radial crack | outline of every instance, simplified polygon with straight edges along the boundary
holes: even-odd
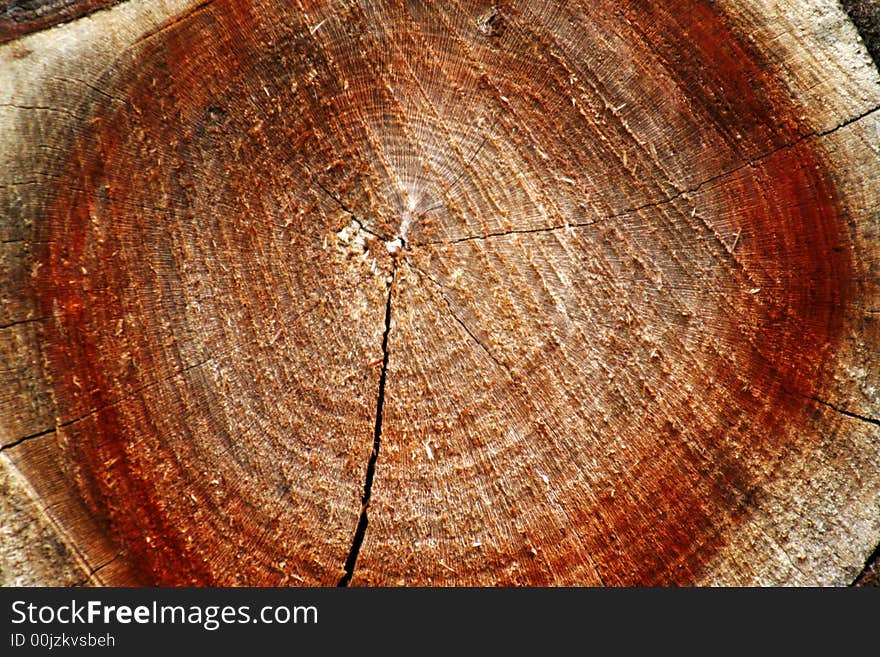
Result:
[[[440,297],[447,307],[451,316],[468,335],[487,355],[498,367],[506,371],[510,375],[511,373],[510,368],[496,357],[492,352],[473,332],[463,320],[461,320],[455,312],[449,300],[443,292],[446,288],[444,285],[418,266],[406,260],[408,264],[437,287],[440,292]]]
[[[557,224],[532,228],[503,230],[443,240],[432,240],[417,245],[424,246],[450,244],[521,234],[542,233],[588,227],[649,209],[665,206],[696,193],[706,186],[749,167],[753,167],[782,151],[797,147],[801,143],[810,139],[826,137],[879,111],[880,106],[874,106],[823,131],[807,132],[791,142],[743,162],[736,167],[712,176],[690,187],[678,190],[674,193],[661,199],[626,208],[617,212],[599,216],[587,222]],[[727,244],[722,241],[722,245],[727,249]]]
[[[48,318],[44,317],[34,317],[12,321],[4,324],[0,324],[0,330],[11,328],[19,325],[44,321]]]
[[[347,587],[353,575],[360,549],[363,542],[368,525],[368,509],[371,497],[371,492],[381,440],[384,401],[386,380],[389,358],[388,341],[391,325],[391,311],[393,288],[396,272],[396,264],[392,271],[385,308],[385,325],[382,342],[382,367],[380,376],[376,406],[376,416],[374,430],[373,448],[367,465],[359,519],[350,550],[344,566],[344,573],[338,583],[338,587]]]
[[[876,418],[849,411],[836,405],[811,395],[802,395],[805,397],[821,405],[825,406],[842,415],[858,420],[879,426],[880,426],[880,421]]]
[[[48,435],[55,432],[56,429],[54,427],[29,435],[25,436],[6,444],[0,445],[0,452],[13,448],[25,442]]]
[[[354,222],[358,225],[359,229],[368,234],[384,241],[390,241],[386,237],[374,232],[366,227],[363,221],[357,217],[353,211],[336,195],[320,183],[318,181],[317,186],[342,209],[345,213],[349,215]]]
[[[570,229],[588,227],[596,224],[602,221],[606,221],[628,213],[629,211],[623,213],[601,217],[592,221],[580,223],[568,223],[541,227],[522,229],[513,229],[491,232],[484,234],[467,236],[443,241],[444,240],[426,242],[422,245],[428,246],[446,244],[456,244],[469,241],[480,240],[486,240],[495,237],[500,237],[516,235],[551,232],[566,229]]]

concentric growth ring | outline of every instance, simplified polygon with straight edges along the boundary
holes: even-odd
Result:
[[[215,0],[171,21],[119,57],[63,158],[53,202],[38,229],[42,246],[32,287],[47,321],[43,349],[71,479],[139,582],[164,584],[645,584],[694,582],[713,554],[750,515],[754,500],[784,455],[813,448],[809,416],[844,327],[841,310],[851,293],[851,252],[833,181],[788,96],[718,10],[702,2],[300,3]]]

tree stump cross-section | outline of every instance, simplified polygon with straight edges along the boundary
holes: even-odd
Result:
[[[63,583],[194,585],[567,585],[840,584],[853,581],[880,539],[879,235],[880,79],[852,25],[835,2],[719,2],[297,2],[221,1],[49,3],[38,21],[0,22],[0,208],[0,316],[2,464],[17,501],[0,510],[12,527],[37,525],[2,547],[8,582]],[[52,539],[52,550],[38,554],[31,544]]]

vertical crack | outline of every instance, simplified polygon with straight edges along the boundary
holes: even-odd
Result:
[[[396,273],[396,262],[389,283],[385,312],[385,327],[382,342],[382,367],[380,376],[376,406],[373,447],[367,466],[359,520],[349,553],[344,565],[344,573],[338,583],[338,587],[347,587],[353,575],[360,549],[363,542],[368,525],[368,509],[371,497],[371,490],[381,442],[383,411],[386,380],[389,358],[388,341],[391,324],[391,311],[393,287]]]

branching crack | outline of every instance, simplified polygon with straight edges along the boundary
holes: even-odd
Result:
[[[382,341],[382,367],[379,382],[376,406],[373,447],[367,465],[359,519],[350,550],[344,565],[344,573],[338,583],[338,587],[347,587],[353,575],[360,549],[362,545],[368,525],[368,509],[371,497],[371,492],[381,441],[384,399],[389,355],[388,342],[391,326],[392,295],[396,271],[396,265],[392,270],[391,279],[388,289],[385,312],[385,326]]]

